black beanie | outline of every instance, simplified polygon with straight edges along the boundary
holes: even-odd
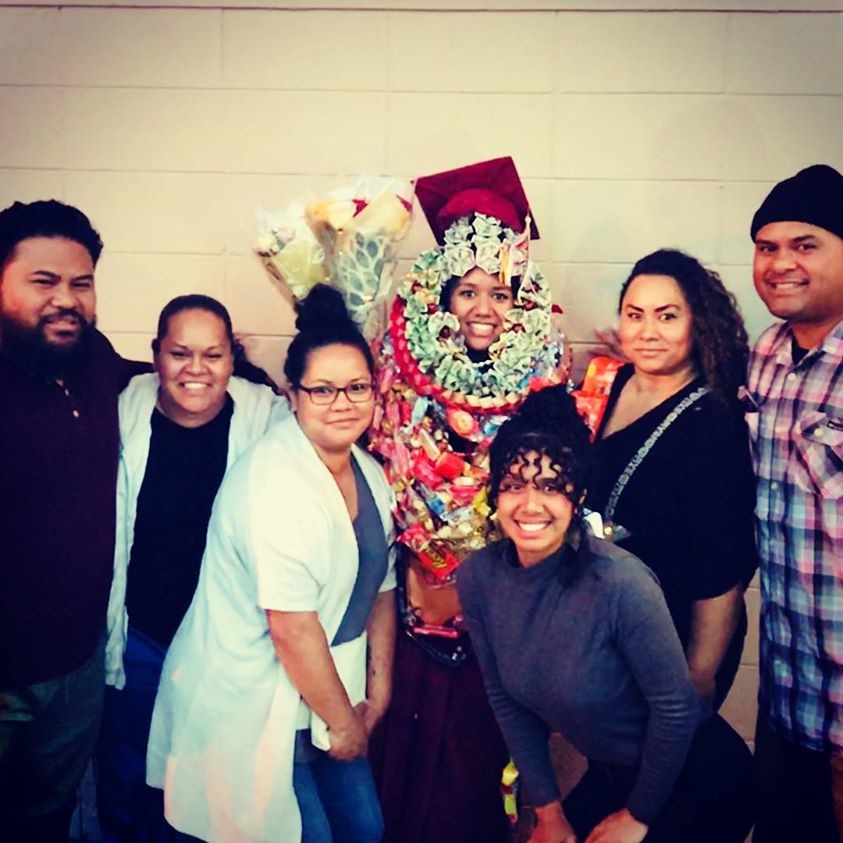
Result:
[[[750,231],[753,242],[760,228],[772,222],[793,221],[807,223],[824,229],[843,239],[843,175],[829,165],[816,164],[802,170],[792,177],[780,182],[773,188],[754,215]]]

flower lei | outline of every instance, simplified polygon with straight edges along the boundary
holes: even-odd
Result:
[[[549,292],[539,271],[515,245],[518,236],[490,217],[477,216],[456,220],[446,233],[444,246],[422,254],[400,287],[390,314],[389,330],[378,351],[378,403],[371,433],[371,447],[387,460],[387,472],[397,498],[399,524],[404,528],[398,540],[411,548],[435,583],[447,582],[465,555],[484,546],[489,512],[485,490],[488,474],[488,447],[500,426],[532,390],[564,381],[567,343],[552,324]],[[440,308],[443,287],[453,275],[462,276],[474,266],[497,272],[507,261],[521,271],[521,283],[499,339],[490,346],[488,361],[476,364],[469,358],[456,316]]]

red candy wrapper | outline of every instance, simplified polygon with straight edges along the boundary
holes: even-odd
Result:
[[[460,560],[442,544],[438,542],[431,541],[428,532],[418,523],[408,528],[398,537],[398,541],[410,548],[425,568],[433,574],[435,578],[441,582],[445,581],[449,576],[460,564]]]
[[[608,396],[602,395],[590,395],[577,391],[573,393],[577,410],[584,419],[590,430],[593,440],[601,421],[608,402]]]
[[[476,484],[464,485],[460,485],[454,484],[451,489],[451,492],[455,505],[459,507],[468,506],[474,499],[480,490],[480,486]]]
[[[584,418],[592,433],[593,438],[603,418],[612,384],[619,368],[623,365],[622,361],[607,357],[595,357],[589,365],[580,390],[572,392],[578,410]]]
[[[442,485],[442,477],[435,469],[433,465],[423,452],[418,452],[413,457],[412,466],[413,477],[419,480],[429,488],[435,490]]]
[[[444,453],[436,460],[435,467],[436,473],[448,480],[453,480],[461,475],[466,467],[466,462],[459,456],[455,453]]]
[[[417,554],[424,567],[432,573],[440,581],[445,581],[459,565],[461,560],[449,551],[446,545],[438,542],[430,542],[424,550]]]

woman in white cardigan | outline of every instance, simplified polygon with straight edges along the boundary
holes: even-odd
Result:
[[[199,294],[176,297],[162,310],[153,347],[156,373],[134,377],[119,399],[119,417],[122,447],[119,466],[114,580],[109,603],[106,671],[107,690],[102,732],[97,749],[99,818],[105,840],[162,842],[177,837],[164,823],[160,792],[145,785],[146,749],[154,699],[166,651],[195,591],[212,505],[226,469],[265,431],[273,419],[289,415],[287,400],[276,395],[271,388],[231,375],[243,366],[227,309],[216,300]],[[252,377],[262,371],[246,364],[246,372]]]
[[[366,755],[368,735],[389,704],[395,629],[393,588],[391,492],[379,464],[355,444],[370,424],[374,408],[372,355],[334,289],[318,284],[299,308],[296,335],[284,364],[295,416],[276,426],[226,475],[212,516],[197,594],[168,654],[155,707],[148,756],[148,783],[164,788],[167,820],[181,832],[216,843],[379,843],[383,821]]]

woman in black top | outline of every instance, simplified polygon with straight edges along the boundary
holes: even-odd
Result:
[[[114,575],[109,603],[106,667],[106,693],[101,734],[97,747],[98,809],[103,840],[121,843],[161,843],[183,839],[165,825],[160,792],[145,785],[146,753],[152,710],[164,657],[196,589],[212,506],[226,469],[263,433],[274,419],[288,414],[287,402],[268,386],[266,373],[246,361],[234,336],[229,311],[218,301],[202,294],[177,296],[162,309],[153,348],[155,373],[134,377],[118,400],[121,444],[118,484]]]
[[[754,486],[745,428],[738,405],[738,390],[744,379],[747,355],[747,336],[733,296],[724,287],[718,275],[680,251],[660,250],[638,261],[623,286],[620,299],[620,342],[630,364],[620,369],[613,384],[604,416],[596,434],[595,464],[590,477],[586,507],[602,515],[604,534],[643,560],[657,574],[689,664],[692,682],[700,696],[718,709],[731,687],[740,659],[746,627],[743,592],[756,566],[753,526]]]

